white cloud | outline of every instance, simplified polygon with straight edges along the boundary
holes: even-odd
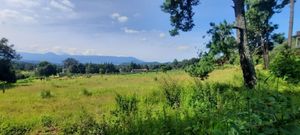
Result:
[[[128,18],[127,16],[120,16],[118,19],[119,22],[124,23],[122,22],[127,22]]]
[[[160,33],[159,36],[161,38],[165,38],[166,36],[166,34],[164,33]]]
[[[114,19],[116,19],[120,16],[122,16],[118,13],[114,13],[110,16]]]
[[[132,29],[130,29],[126,27],[122,29],[124,30],[123,31],[126,33],[131,34],[135,34],[140,33],[140,31]]]
[[[16,7],[28,8],[40,6],[41,2],[41,0],[5,0],[5,3],[9,5],[9,6]]]
[[[69,0],[63,0],[60,2],[66,6],[70,7],[71,8],[75,8],[75,5]]]
[[[5,10],[0,10],[0,21],[3,23],[11,22],[15,23],[19,22],[24,23],[36,23],[38,22],[34,17],[30,16],[28,16],[17,11],[16,10],[4,9]]]
[[[2,24],[21,24],[38,23],[42,24],[44,22],[50,23],[60,22],[61,20],[74,19],[79,17],[77,13],[74,11],[75,5],[69,0],[4,0],[3,4],[5,8],[0,9],[0,20]]]
[[[184,45],[179,45],[181,46],[177,46],[176,50],[181,51],[186,51],[190,49],[190,46]]]
[[[118,13],[113,13],[111,16],[111,17],[121,23],[127,22],[129,18],[127,16],[123,16]]]
[[[36,44],[34,45],[30,45],[25,48],[27,49],[18,48],[17,47],[18,51],[25,52],[37,53],[36,52],[42,53],[46,53],[50,52],[58,54],[62,54],[79,55],[101,55],[101,54],[98,50],[92,49],[81,48],[71,47],[67,47],[57,46],[49,47],[41,46]]]
[[[50,2],[50,6],[54,8],[58,9],[65,12],[73,12],[74,5],[69,1],[68,0],[64,0],[59,2],[56,0],[51,0]]]

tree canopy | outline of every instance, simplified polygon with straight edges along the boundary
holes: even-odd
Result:
[[[10,45],[8,42],[8,39],[4,38],[3,37],[0,41],[0,81],[11,82],[16,82],[16,77],[14,69],[12,65],[12,60],[16,60],[21,58],[20,57],[13,48],[14,45]]]

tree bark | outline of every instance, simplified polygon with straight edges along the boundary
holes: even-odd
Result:
[[[288,46],[291,47],[292,47],[292,38],[293,30],[294,16],[294,0],[290,0],[290,10],[289,25],[288,40]]]
[[[268,43],[263,39],[265,38],[261,37],[261,45],[263,53],[264,68],[264,69],[268,69],[269,67],[269,48]]]
[[[252,59],[249,49],[248,44],[247,33],[245,15],[245,5],[244,0],[233,0],[234,6],[235,15],[236,19],[237,31],[237,40],[239,52],[240,60],[240,64],[242,69],[245,86],[249,88],[253,88],[256,84],[256,74]]]

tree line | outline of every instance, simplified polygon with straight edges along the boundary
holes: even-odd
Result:
[[[73,58],[68,58],[61,63],[63,64],[55,64],[45,61],[40,62],[36,64],[37,63],[33,63],[25,62],[21,61],[21,56],[17,54],[13,47],[15,45],[10,45],[8,39],[2,38],[0,41],[0,81],[9,83],[13,83],[17,81],[17,79],[23,79],[29,77],[21,73],[21,71],[25,71],[34,72],[34,76],[48,77],[53,75],[57,75],[64,76],[62,75],[83,74],[111,74],[126,73],[130,73],[136,71],[135,69],[143,69],[142,72],[148,71],[152,72],[153,71],[161,71],[165,72],[174,69],[183,69],[198,62],[200,58],[195,58],[187,59],[180,61],[176,60],[176,58],[173,62],[163,63],[152,63],[138,64],[133,62],[119,65],[115,65],[111,63],[96,64],[92,63],[81,63],[77,60]]]
[[[98,64],[90,63],[86,63],[84,64],[73,58],[66,58],[68,59],[64,60],[62,65],[52,64],[46,61],[41,62],[35,66],[34,70],[37,76],[45,76],[47,77],[53,75],[60,75],[81,74],[109,74],[130,73],[135,72],[136,69],[143,69],[142,73],[143,72],[148,71],[150,72],[155,71],[163,71],[165,72],[174,69],[182,69],[187,66],[195,63],[198,62],[196,58],[191,58],[193,59],[187,60],[179,61],[175,59],[173,62],[166,63],[160,64],[162,63],[148,64],[139,64],[131,62],[132,63],[123,64],[119,65],[115,65],[111,63]],[[17,64],[22,67],[29,67],[31,66],[26,66],[26,64],[32,65],[30,63],[22,64]],[[16,67],[17,70],[25,70],[27,69],[23,69]]]

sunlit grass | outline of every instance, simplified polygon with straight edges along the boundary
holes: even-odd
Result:
[[[59,119],[67,117],[81,110],[83,107],[100,118],[101,114],[109,112],[113,108],[115,95],[118,93],[123,95],[136,94],[142,96],[159,89],[159,79],[164,78],[171,77],[182,82],[192,79],[187,74],[182,71],[175,71],[166,74],[162,73],[147,73],[123,75],[95,75],[91,77],[81,76],[69,78],[54,78],[47,80],[33,80],[33,82],[23,84],[6,90],[5,94],[0,93],[0,115],[8,119],[25,120],[31,120],[47,114],[55,117]],[[46,99],[41,97],[41,91],[51,91],[52,97]],[[85,89],[91,92],[92,96],[85,96],[81,94],[83,89]],[[158,81],[154,79],[158,77]]]
[[[50,116],[58,123],[63,123],[72,119],[84,110],[93,115],[97,121],[101,121],[103,115],[110,115],[110,111],[115,108],[115,98],[117,94],[126,95],[131,95],[135,94],[142,100],[148,97],[155,97],[160,98],[162,92],[160,86],[161,80],[165,79],[170,80],[174,80],[182,86],[187,87],[193,82],[195,78],[190,77],[185,71],[171,71],[166,73],[158,72],[143,73],[137,74],[113,75],[95,75],[89,76],[85,75],[73,77],[51,78],[44,80],[35,79],[24,83],[19,82],[14,87],[7,89],[4,94],[0,93],[0,120],[3,119],[7,121],[15,121],[21,123],[31,123],[35,125],[41,121],[42,116]],[[236,66],[231,66],[224,69],[217,69],[211,73],[206,81],[211,82],[229,83],[238,86],[242,86],[242,78],[240,68]],[[300,87],[296,85],[292,86],[279,79],[274,78],[268,80],[269,85],[275,86],[278,81],[280,87],[277,89],[281,91],[290,89],[294,91],[300,91]],[[42,91],[50,91],[51,95],[49,98],[44,98],[40,95]],[[268,77],[269,75],[268,71],[259,70],[258,76]],[[88,92],[88,96],[82,93],[84,90]],[[142,110],[144,106],[140,106]],[[261,69],[259,66],[257,69]]]

